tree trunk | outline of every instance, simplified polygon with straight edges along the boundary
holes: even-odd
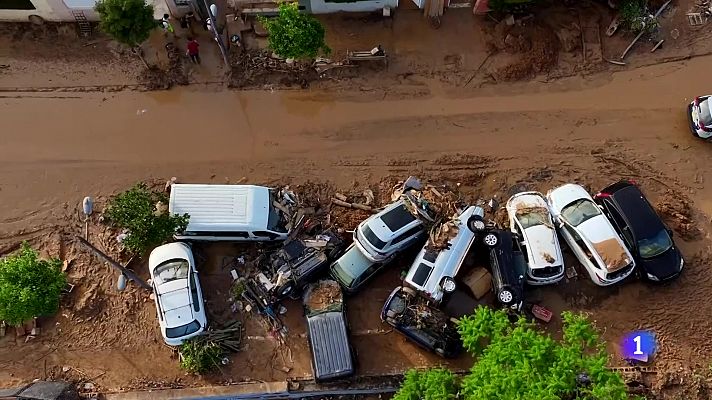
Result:
[[[137,56],[143,63],[147,69],[151,69],[149,65],[144,58],[142,49],[138,46],[134,47],[132,47],[131,50],[133,53],[137,55]]]

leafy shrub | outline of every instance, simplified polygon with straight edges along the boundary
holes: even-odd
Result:
[[[647,0],[624,0],[620,7],[620,13],[622,24],[636,34],[643,32],[651,33],[656,30],[659,25],[657,20],[649,11],[647,5]]]
[[[96,4],[95,9],[100,17],[100,29],[115,40],[132,48],[137,46],[148,39],[152,30],[156,28],[157,24],[153,17],[154,10],[152,5],[147,5],[144,0],[101,0]]]
[[[180,364],[181,368],[191,373],[203,374],[215,370],[219,365],[224,354],[223,350],[217,343],[196,339],[191,339],[184,342],[180,347],[180,356],[181,360]]]
[[[258,17],[259,22],[263,24],[268,33],[268,45],[275,53],[282,57],[298,59],[305,58],[314,58],[322,51],[327,54],[331,51],[325,42],[325,30],[320,21],[310,15],[300,13],[297,2],[282,2],[279,6],[279,15],[273,18]]]
[[[534,324],[522,318],[508,328],[504,328],[504,322],[509,320],[504,310],[492,311],[480,306],[473,315],[463,318],[459,324],[459,330],[466,348],[478,357],[469,374],[463,378],[460,390],[463,398],[470,400],[486,400],[494,398],[506,398],[512,400],[539,400],[577,398],[596,400],[624,400],[628,398],[625,385],[620,375],[606,368],[608,355],[597,331],[584,315],[567,312],[562,313],[564,338],[559,343],[540,331]],[[591,382],[587,385],[580,384],[577,379],[581,373],[587,375]],[[486,347],[479,346],[484,340],[488,343]]]
[[[168,197],[163,193],[149,190],[144,183],[138,183],[132,188],[118,195],[111,200],[105,212],[106,217],[117,227],[128,230],[128,237],[124,239],[123,243],[127,250],[135,254],[144,254],[147,250],[170,240],[173,235],[186,229],[189,219],[189,215],[185,214],[181,216],[155,209],[159,201],[164,205],[168,203]]]
[[[448,370],[441,368],[435,368],[424,371],[411,370],[406,373],[404,381],[401,387],[392,400],[438,400],[455,399],[457,394],[457,387],[454,375]]]
[[[23,243],[20,250],[16,253],[0,259],[0,319],[12,325],[17,325],[34,317],[52,315],[58,310],[61,291],[66,287],[66,279],[61,270],[62,261],[55,259],[44,260],[38,258],[38,253],[30,247],[27,243]]]

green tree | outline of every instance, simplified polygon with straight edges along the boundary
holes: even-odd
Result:
[[[100,17],[100,29],[115,40],[132,48],[135,48],[148,39],[152,30],[156,28],[157,24],[153,17],[154,10],[152,5],[146,4],[144,0],[101,0],[96,4],[95,9]]]
[[[19,251],[0,260],[0,319],[12,325],[17,325],[32,318],[54,314],[58,310],[61,291],[66,285],[66,279],[61,270],[62,261],[55,259],[39,259],[37,252],[30,247],[27,243],[23,243]]]
[[[596,329],[584,315],[567,312],[563,312],[563,340],[557,341],[539,331],[535,325],[522,317],[515,323],[511,323],[505,311],[480,307],[471,315],[459,320],[458,329],[465,349],[475,357],[475,363],[467,374],[458,382],[446,385],[432,385],[439,388],[446,388],[449,398],[476,400],[506,399],[511,400],[623,400],[628,399],[625,383],[619,374],[606,368],[608,355]],[[407,400],[424,397],[422,381],[423,373],[408,374],[396,397],[400,400]],[[590,384],[581,384],[579,377],[583,374],[589,378]],[[441,393],[441,398],[447,398]]]
[[[284,2],[279,5],[279,13],[277,17],[269,18],[259,16],[258,20],[263,24],[268,33],[268,46],[281,57],[299,59],[316,57],[321,51],[327,54],[331,51],[325,42],[325,28],[317,19],[310,15],[299,13],[298,2]]]
[[[405,378],[400,389],[393,398],[393,400],[444,400],[456,398],[457,388],[454,375],[449,371],[443,368],[434,368],[424,371],[411,370],[406,373]]]
[[[105,212],[106,216],[114,226],[128,230],[128,236],[123,242],[126,249],[135,254],[144,254],[147,250],[159,245],[171,239],[173,235],[186,229],[189,219],[189,214],[174,215],[159,207],[159,202],[165,207],[168,203],[168,197],[163,193],[149,190],[145,184],[139,183],[132,188],[118,195],[111,200]]]

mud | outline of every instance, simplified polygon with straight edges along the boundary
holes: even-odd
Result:
[[[517,190],[546,191],[562,183],[576,182],[596,191],[620,178],[635,178],[653,205],[665,204],[706,235],[710,230],[712,188],[699,174],[712,154],[710,146],[691,137],[683,111],[687,100],[699,94],[699,82],[685,78],[707,73],[709,57],[618,74],[609,83],[582,90],[581,80],[562,81],[554,87],[532,83],[493,91],[483,88],[477,97],[438,96],[364,102],[320,92],[232,92],[186,88],[154,93],[76,93],[76,98],[56,98],[52,93],[34,93],[32,97],[2,98],[4,145],[0,149],[0,248],[5,255],[25,239],[45,253],[71,260],[69,281],[76,285],[55,318],[40,319],[42,335],[27,342],[10,334],[0,340],[0,382],[9,386],[44,376],[44,359],[49,369],[71,365],[93,379],[99,388],[116,389],[143,382],[177,382],[189,386],[250,379],[308,378],[311,372],[301,304],[288,302],[285,323],[290,329],[286,347],[268,334],[257,318],[245,320],[247,349],[232,358],[224,376],[185,377],[171,351],[161,343],[153,302],[131,286],[124,293],[115,292],[116,273],[63,239],[84,232],[79,208],[84,195],[95,196],[98,211],[106,198],[141,180],[154,180],[161,186],[174,175],[184,182],[224,183],[237,181],[278,186],[288,183],[322,205],[337,191],[361,202],[363,190],[372,189],[376,205],[388,203],[395,184],[412,174],[430,182],[457,185],[465,201],[496,197],[502,205]],[[692,371],[705,371],[712,360],[710,305],[699,296],[712,290],[712,251],[705,240],[689,240],[670,216],[668,221],[686,261],[681,278],[666,285],[653,286],[633,280],[611,288],[596,287],[579,265],[578,277],[555,287],[532,289],[532,295],[556,315],[564,310],[586,311],[598,322],[613,352],[622,334],[641,327],[657,333],[660,347],[654,364],[670,372],[683,365]],[[352,336],[361,374],[381,374],[445,362],[395,335],[373,333]],[[346,299],[350,326],[359,332],[384,329],[377,315],[408,262],[389,267],[356,295]],[[230,278],[220,267],[220,256],[242,254],[239,246],[218,246],[199,273],[209,307],[227,317],[236,315],[229,309]],[[89,240],[123,262],[112,233],[104,232],[97,215],[90,222]],[[334,207],[332,218],[352,228],[370,213]],[[452,368],[467,368],[473,360],[463,358],[446,362]],[[566,253],[566,265],[578,266],[573,257]],[[133,268],[145,278],[147,270],[139,264]],[[556,330],[556,316],[548,326]],[[617,355],[610,363],[623,363]]]
[[[607,272],[614,272],[628,265],[631,261],[627,256],[621,244],[614,238],[599,242],[593,243],[593,247],[603,260],[607,267]]]

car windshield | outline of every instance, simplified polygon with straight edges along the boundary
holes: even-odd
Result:
[[[672,247],[673,243],[667,231],[661,230],[659,233],[652,237],[645,239],[638,240],[638,247],[641,258],[652,258],[660,255]]]
[[[568,223],[575,227],[593,217],[600,215],[601,213],[600,209],[591,201],[587,199],[579,199],[569,204],[562,209],[561,215]]]
[[[187,260],[183,259],[173,259],[164,262],[157,267],[154,272],[154,280],[157,285],[160,285],[175,280],[187,278],[189,271],[189,265]]]
[[[275,195],[274,191],[270,191],[270,203],[268,220],[268,224],[267,229],[280,232],[286,232],[286,227],[285,227],[279,211],[276,207],[272,206],[275,201]]]
[[[195,320],[187,324],[172,328],[166,328],[166,338],[177,338],[192,334],[198,331],[201,327],[200,323],[196,320]]]
[[[365,239],[375,248],[379,250],[381,250],[385,247],[386,243],[379,239],[375,234],[368,226],[368,225],[363,226],[363,231]]]
[[[517,211],[517,217],[524,230],[539,225],[549,225],[548,211],[542,207],[532,207]]]
[[[341,282],[343,285],[348,287],[373,264],[361,254],[361,250],[354,246],[349,250],[333,265],[332,271]]]

